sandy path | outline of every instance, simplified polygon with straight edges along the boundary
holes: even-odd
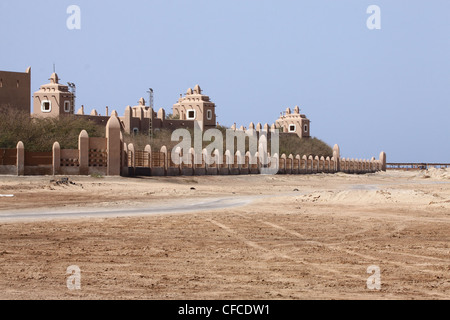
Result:
[[[255,199],[260,198],[260,196],[251,197],[247,196],[245,197],[236,197],[232,198],[228,197],[207,199],[203,199],[187,200],[182,203],[175,204],[155,205],[150,207],[113,209],[95,208],[80,208],[76,211],[56,209],[50,210],[37,209],[32,211],[26,210],[17,211],[13,210],[0,213],[0,222],[19,222],[24,220],[28,222],[34,222],[44,220],[48,221],[64,219],[95,218],[122,217],[126,217],[135,216],[133,217],[167,214],[176,214],[194,212],[212,211],[222,209],[231,208],[248,205]]]

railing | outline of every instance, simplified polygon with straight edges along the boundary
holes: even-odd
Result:
[[[164,168],[165,166],[165,154],[161,152],[152,152],[152,167],[160,167]]]
[[[387,170],[402,170],[406,171],[419,170],[426,170],[432,168],[450,168],[450,163],[387,163]]]
[[[89,166],[96,167],[106,167],[107,165],[107,150],[91,149],[89,151]]]
[[[60,160],[60,166],[63,167],[79,167],[79,150],[73,149],[74,150],[66,149],[68,150],[63,149],[62,151],[61,149]]]
[[[150,156],[148,152],[144,151],[135,151],[135,167],[140,167],[149,168],[150,166]]]

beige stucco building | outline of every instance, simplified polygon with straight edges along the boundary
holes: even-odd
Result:
[[[293,133],[297,134],[301,138],[310,138],[310,121],[305,115],[300,113],[300,109],[297,105],[291,113],[291,108],[287,108],[285,112],[281,114],[280,118],[275,122],[276,127],[280,129],[283,133]]]
[[[53,73],[50,78],[50,83],[40,86],[40,88],[33,96],[33,115],[41,117],[57,117],[61,115],[74,115],[74,96],[69,90],[68,86],[59,83],[59,79],[57,74]]]
[[[127,106],[123,116],[118,116],[117,111],[113,114],[118,117],[122,129],[125,133],[132,134],[142,133],[147,134],[163,129],[175,130],[181,128],[193,128],[196,121],[203,130],[217,127],[216,105],[209,96],[204,95],[200,86],[196,85],[193,89],[189,88],[184,96],[182,94],[173,107],[173,115],[167,118],[165,110],[161,108],[157,111],[146,105],[145,99],[141,98],[136,106]],[[72,115],[106,126],[111,116],[107,106],[105,114],[101,115],[94,109],[89,114],[85,114],[85,109],[82,105],[75,114],[75,97],[67,85],[60,84],[58,75],[54,72],[50,77],[50,82],[42,86],[33,94],[33,116],[40,117],[56,117]],[[6,105],[29,112],[31,70],[29,67],[26,73],[17,73],[0,71],[0,105]],[[279,129],[286,134],[296,134],[302,138],[310,138],[310,120],[302,113],[297,105],[292,111],[288,108],[272,126],[264,125],[265,129],[270,127]],[[259,125],[259,131],[263,127]],[[256,127],[251,123],[252,128]]]
[[[141,132],[146,133],[164,129],[193,128],[196,120],[203,130],[216,127],[216,120],[215,105],[208,96],[203,95],[199,85],[196,85],[194,90],[188,89],[185,97],[180,97],[177,103],[173,105],[173,112],[172,117],[166,117],[165,109],[160,108],[157,112],[151,108],[145,105],[145,100],[141,98],[138,105],[133,107],[127,106],[124,116],[119,118],[123,126],[125,132],[130,134]]]
[[[142,97],[136,106],[127,106],[124,115],[119,118],[123,131],[129,134],[133,134],[142,133],[147,134],[163,129],[193,128],[195,121],[198,121],[202,129],[216,128],[216,120],[215,105],[208,96],[203,95],[199,85],[196,85],[194,90],[188,89],[185,97],[180,97],[177,103],[173,105],[173,116],[168,118],[164,109],[160,108],[157,112],[152,108],[145,105],[145,101]],[[33,115],[39,117],[57,117],[67,115],[74,115],[96,123],[102,125],[106,125],[110,117],[108,106],[105,113],[102,117],[97,110],[92,110],[89,114],[85,114],[84,106],[81,106],[75,114],[74,110],[74,95],[70,91],[68,86],[60,84],[58,75],[54,72],[50,78],[50,83],[41,86],[39,91],[35,92],[33,98]]]
[[[174,117],[184,121],[198,121],[202,129],[205,130],[216,127],[216,108],[215,104],[211,101],[209,96],[203,95],[200,86],[196,85],[193,90],[190,87],[187,91],[185,97],[180,97],[177,103],[173,105],[173,113]]]

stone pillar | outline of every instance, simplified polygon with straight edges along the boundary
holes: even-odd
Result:
[[[78,109],[77,115],[84,115],[84,106],[83,104],[79,110]]]
[[[162,146],[160,150],[160,152],[164,154],[164,169],[165,175],[167,174],[168,166],[168,150],[166,146]],[[194,165],[195,167],[195,164]]]
[[[152,163],[151,165],[152,155],[151,147],[150,145],[146,145],[145,149],[144,150],[148,155],[148,165],[150,169],[152,165]]]
[[[121,162],[122,168],[121,175],[124,176],[129,176],[128,161],[128,147],[126,143],[121,142],[123,145],[122,153],[121,158]]]
[[[60,144],[57,142],[56,141],[53,145],[53,150],[52,148],[53,154],[53,163],[52,161],[53,167],[53,175],[57,175],[60,174],[61,158],[61,151]]]
[[[229,170],[231,165],[233,162],[234,164],[234,157],[232,157],[232,153],[228,150],[226,150],[225,155],[225,160],[223,161],[227,161],[225,163],[228,167]]]
[[[107,149],[107,176],[120,176],[121,160],[121,128],[119,120],[116,116],[111,116],[108,122],[106,127]]]
[[[340,172],[340,148],[336,143],[333,148],[333,156],[335,159],[335,172]]]
[[[133,144],[131,142],[128,146],[128,154],[131,154],[131,160],[130,158],[131,163],[128,163],[128,167],[132,167],[134,170],[135,166],[135,149]]]
[[[79,165],[80,175],[88,175],[89,173],[89,137],[88,133],[84,130],[80,132],[79,139]]]
[[[17,145],[17,157],[16,161],[17,173],[18,176],[22,176],[24,175],[24,171],[25,153],[24,146],[23,142],[19,141]]]
[[[256,126],[256,130],[258,133],[262,130],[262,126],[261,123],[258,123]]]
[[[132,110],[130,106],[127,106],[124,113],[123,124],[124,122],[124,129],[125,133],[130,134],[132,133],[131,122],[132,114]]]
[[[239,174],[240,174],[242,167],[242,155],[240,151],[238,150],[237,152],[236,150],[235,157],[237,161],[237,166]]]
[[[318,173],[319,172],[320,158],[317,156],[315,156],[313,162],[313,171],[314,173]],[[314,163],[316,163],[317,164],[314,170]]]
[[[379,159],[381,163],[382,168],[381,169],[382,171],[386,172],[387,168],[387,159],[386,154],[385,152],[381,152],[380,155]]]

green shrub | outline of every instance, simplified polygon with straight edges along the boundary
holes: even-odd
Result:
[[[280,155],[285,154],[288,156],[291,154],[296,155],[314,155],[327,157],[328,156],[332,157],[333,152],[331,147],[324,142],[317,138],[308,138],[302,139],[294,134],[280,134]],[[152,150],[160,150],[162,146],[167,146],[168,150],[170,150],[180,142],[176,141],[174,143],[171,139],[172,131],[168,130],[160,130],[155,132],[152,139],[147,135],[142,134],[132,135],[124,134],[124,139],[127,144],[132,143],[135,147],[136,150],[144,150],[146,145],[151,145]],[[226,149],[226,144],[225,137],[227,128],[223,127],[217,127],[222,133],[224,138],[223,147],[224,153]],[[193,147],[193,139],[194,135],[193,130],[190,130],[192,140],[191,144]],[[211,143],[212,142],[203,142],[203,149]],[[248,150],[248,139],[246,139],[246,150]],[[270,152],[270,139],[269,137],[268,148]],[[235,142],[235,153],[237,150],[237,146]]]
[[[19,140],[23,142],[26,150],[31,151],[47,152],[52,150],[52,146],[55,141],[59,142],[62,149],[78,149],[78,136],[82,130],[86,130],[90,137],[105,137],[105,128],[87,120],[74,116],[66,116],[58,118],[35,118],[26,113],[15,111],[0,111],[0,112],[0,148],[11,149],[15,148]]]
[[[29,114],[17,111],[5,110],[0,110],[0,148],[10,149],[14,149],[19,141],[23,142],[27,151],[40,151],[42,152],[51,151],[54,142],[58,141],[62,149],[78,149],[78,136],[82,130],[86,130],[90,137],[105,137],[105,128],[94,123],[76,116],[65,116],[58,118],[32,118]],[[280,155],[283,154],[325,156],[332,156],[332,148],[319,139],[315,138],[300,139],[296,134],[280,134]],[[171,141],[172,130],[156,130],[152,139],[147,135],[142,134],[132,135],[124,134],[124,141],[128,144],[132,142],[137,150],[143,150],[146,145],[150,144],[153,150],[160,150],[162,146],[167,146],[169,151],[180,142]],[[223,150],[226,151],[226,143],[225,139],[227,127],[219,126],[218,128],[222,133],[224,137],[223,146]],[[211,143],[209,142],[203,142],[203,149]],[[194,135],[193,130],[189,129],[193,140]],[[246,148],[248,151],[248,139],[246,139]],[[270,152],[270,138],[268,144]],[[235,152],[238,145],[235,145]]]

